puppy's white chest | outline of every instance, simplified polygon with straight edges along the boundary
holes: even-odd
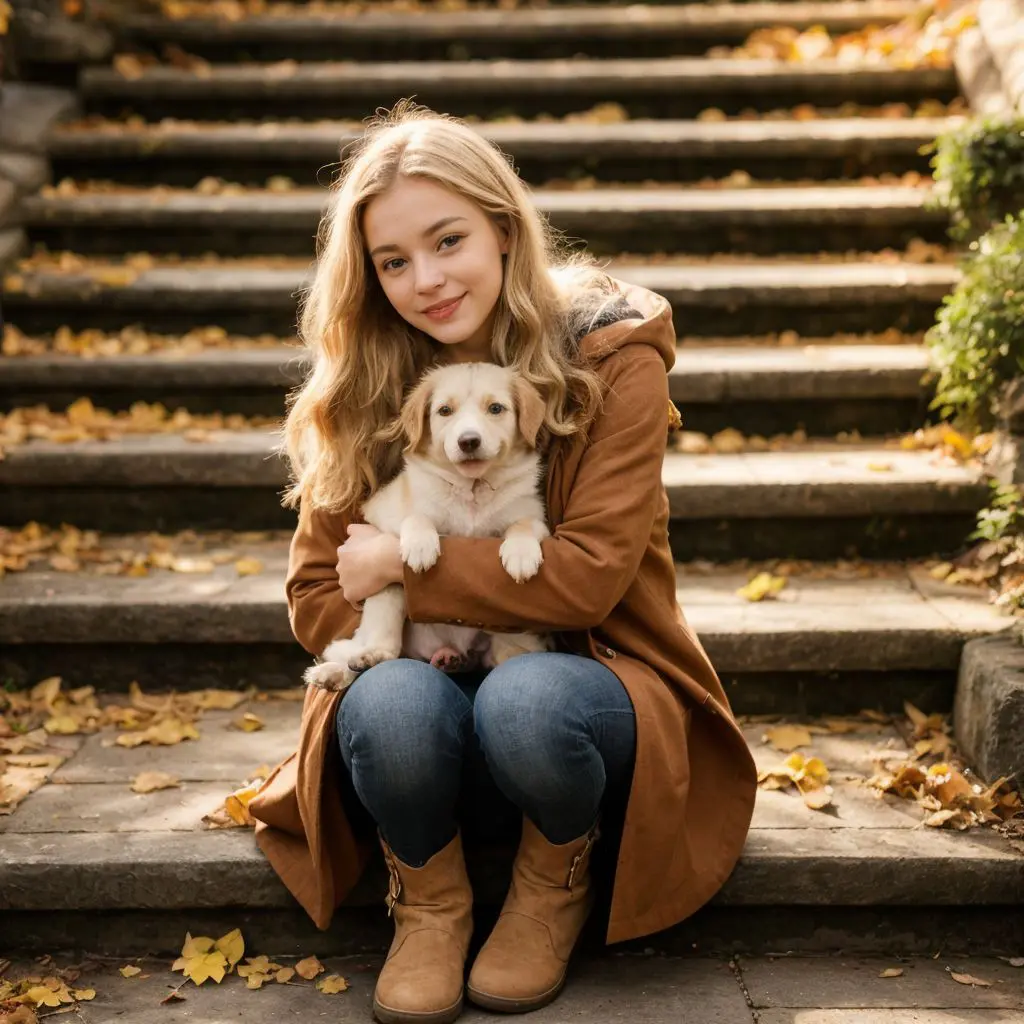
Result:
[[[495,502],[465,497],[459,494],[445,504],[443,532],[454,535],[475,536],[485,536],[502,532],[508,524],[502,523],[500,511]]]

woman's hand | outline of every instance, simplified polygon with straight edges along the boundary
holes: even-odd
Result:
[[[402,583],[404,576],[404,568],[401,558],[398,538],[380,531],[371,525],[355,523],[347,527],[348,538],[337,550],[338,559],[336,568],[343,595],[355,608],[360,609],[363,601],[393,583]]]

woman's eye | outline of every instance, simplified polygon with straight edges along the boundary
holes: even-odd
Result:
[[[505,407],[500,403],[495,402],[490,404],[488,408],[488,412],[493,415],[498,415],[505,411]]]
[[[444,417],[452,415],[453,409],[448,405],[442,405],[437,409],[437,414]]]
[[[449,248],[460,240],[463,236],[456,234],[446,236],[440,241],[440,246]],[[446,243],[452,243],[450,245]]]
[[[394,269],[398,269],[395,265],[404,262],[399,258],[388,260],[382,264],[382,270],[387,271]]]

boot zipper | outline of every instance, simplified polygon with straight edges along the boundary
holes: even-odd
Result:
[[[578,854],[573,859],[566,885],[567,889],[571,892],[577,873],[583,866],[584,862],[599,834],[596,825],[588,835],[585,844]]]
[[[401,881],[393,855],[385,847],[385,859],[389,872],[389,879],[388,892],[385,899],[386,905],[388,909],[388,917],[392,916],[394,906],[398,902],[401,891]]]

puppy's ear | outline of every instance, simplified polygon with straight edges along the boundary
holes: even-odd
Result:
[[[518,429],[529,448],[536,448],[538,435],[544,420],[546,409],[544,400],[535,386],[521,377],[516,376],[513,382],[513,394],[516,408]]]
[[[403,431],[409,440],[405,450],[415,452],[424,447],[429,437],[429,410],[434,386],[430,379],[423,379],[413,390],[403,404],[400,415]]]

